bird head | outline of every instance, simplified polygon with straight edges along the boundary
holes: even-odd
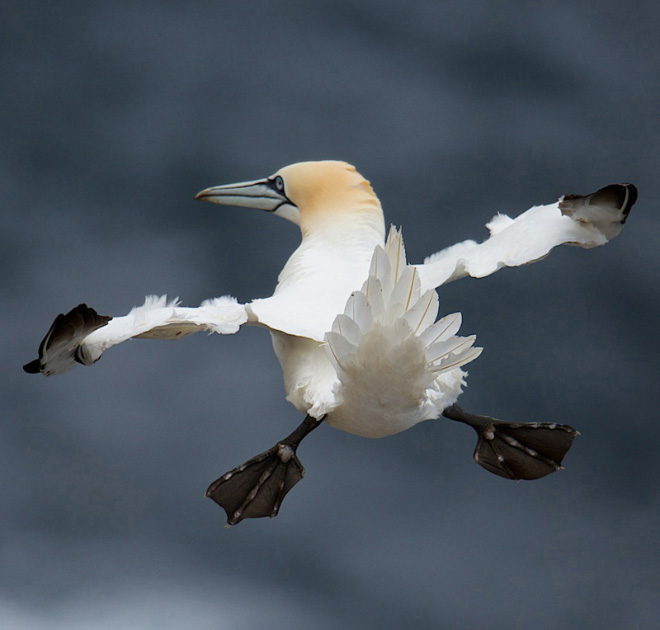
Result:
[[[256,208],[265,210],[299,225],[304,238],[319,232],[347,231],[366,225],[384,230],[384,221],[380,203],[368,181],[359,174],[353,166],[341,161],[314,161],[298,163],[284,167],[265,179],[212,187],[199,192],[194,198],[220,204]]]

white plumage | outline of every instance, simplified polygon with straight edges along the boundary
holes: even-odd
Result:
[[[481,244],[466,240],[432,255],[420,265],[408,265],[401,232],[392,228],[385,243],[385,224],[381,206],[369,183],[351,166],[343,162],[304,162],[288,166],[266,179],[206,189],[196,196],[215,203],[261,208],[299,225],[303,240],[284,267],[272,296],[243,304],[228,296],[205,301],[197,308],[180,307],[178,300],[152,296],[124,317],[107,318],[82,305],[57,318],[39,348],[39,358],[24,368],[47,375],[67,372],[76,361],[88,365],[97,361],[105,350],[130,338],[175,339],[201,330],[232,335],[244,324],[263,326],[271,331],[274,349],[282,366],[287,400],[308,417],[349,432],[368,437],[383,437],[409,428],[419,422],[438,417],[456,402],[467,376],[461,368],[478,357],[482,349],[474,347],[475,336],[459,336],[460,313],[446,315],[437,321],[438,299],[435,288],[464,276],[484,277],[505,266],[518,266],[544,258],[555,245],[570,244],[587,248],[602,245],[618,234],[637,195],[633,185],[616,183],[587,196],[571,195],[547,205],[534,207],[514,219],[498,213],[487,225],[491,236]],[[263,481],[257,481],[250,498],[226,508],[231,522],[263,513],[249,513]],[[512,467],[494,470],[504,458],[494,445],[491,429],[484,434],[493,451],[492,463],[482,465],[503,476],[515,477]],[[271,516],[276,514],[284,494],[297,481],[283,474]],[[246,468],[249,462],[212,484],[213,493]],[[516,437],[505,438],[508,447],[522,451]],[[280,462],[288,464],[295,455],[296,441],[291,452]],[[560,467],[555,458],[549,457],[544,465]],[[271,464],[263,474],[267,479],[275,469]],[[527,456],[537,451],[527,447]]]
[[[526,264],[544,257],[556,245],[566,243],[591,247],[608,242],[602,228],[606,225],[610,238],[619,232],[626,214],[618,207],[572,203],[577,208],[568,215],[561,212],[561,202],[532,208],[514,219],[499,213],[487,225],[491,236],[484,242],[464,241],[428,257],[422,265],[408,265],[401,232],[392,229],[385,246],[383,213],[379,202],[368,182],[351,166],[341,162],[313,162],[287,166],[269,179],[207,189],[198,195],[217,203],[264,207],[279,204],[274,212],[300,225],[304,239],[281,271],[273,296],[243,304],[228,296],[207,300],[196,308],[182,307],[178,300],[167,302],[166,297],[147,296],[144,304],[75,341],[78,348],[45,346],[40,369],[46,375],[65,372],[74,365],[74,358],[87,365],[96,362],[107,348],[132,338],[176,339],[201,330],[232,335],[245,323],[267,327],[272,332],[275,350],[283,368],[287,398],[302,412],[320,418],[329,413],[326,424],[368,437],[389,435],[437,415],[457,400],[466,375],[459,367],[476,358],[481,350],[471,347],[475,337],[456,337],[461,315],[449,316],[434,324],[438,310],[437,287],[463,276],[484,277],[503,267]],[[266,188],[268,183],[282,180],[282,189]],[[435,336],[447,324],[447,333]],[[283,212],[284,206],[297,210]]]
[[[482,349],[472,347],[476,337],[456,337],[461,320],[459,312],[436,321],[438,310],[438,298],[434,289],[422,293],[418,270],[407,264],[401,233],[392,228],[385,249],[377,246],[374,252],[369,275],[362,288],[350,296],[343,314],[336,316],[331,332],[326,333],[327,353],[337,374],[334,408],[327,410],[326,422],[332,426],[367,437],[382,437],[407,429],[421,421],[435,418],[459,397],[466,373],[459,368],[477,357]]]

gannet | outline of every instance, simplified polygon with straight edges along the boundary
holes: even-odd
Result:
[[[26,372],[48,375],[65,373],[76,364],[93,365],[107,348],[132,338],[177,339],[201,330],[222,334],[235,334],[243,324],[267,328],[283,371],[285,396],[305,418],[300,425],[272,448],[224,474],[210,485],[205,494],[226,510],[228,527],[248,518],[277,515],[285,495],[305,473],[295,451],[303,438],[322,423],[363,437],[385,437],[441,416],[470,425],[479,435],[473,458],[485,469],[507,479],[536,479],[558,470],[577,433],[571,426],[552,422],[506,422],[464,411],[456,403],[468,375],[462,368],[480,355],[474,335],[460,336],[461,313],[448,314],[438,319],[438,287],[464,276],[485,277],[502,268],[536,262],[561,243],[588,248],[603,245],[619,234],[638,193],[632,184],[613,184],[587,195],[564,195],[558,202],[533,207],[514,219],[500,213],[486,225],[491,235],[482,243],[468,240],[439,251],[420,264],[408,264],[401,230],[391,227],[386,240],[382,207],[369,182],[352,166],[339,160],[291,164],[264,179],[206,188],[194,198],[218,204],[262,209],[299,226],[302,240],[283,268],[272,296],[241,304],[230,295],[208,300],[196,308],[182,307],[177,300],[151,296],[123,317],[104,317],[83,303],[57,317],[38,348],[39,358],[23,366]]]

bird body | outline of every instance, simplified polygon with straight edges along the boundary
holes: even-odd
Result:
[[[303,469],[294,452],[300,440],[321,422],[364,437],[385,437],[441,415],[472,425],[481,437],[474,458],[491,472],[511,478],[537,478],[557,469],[576,432],[570,426],[554,424],[511,424],[463,412],[454,405],[468,376],[461,368],[478,357],[482,349],[474,347],[475,336],[460,337],[461,313],[449,314],[436,321],[438,305],[437,287],[463,276],[484,277],[503,267],[526,264],[543,258],[554,246],[565,243],[588,248],[603,244],[618,234],[637,195],[631,184],[613,184],[587,196],[569,195],[552,204],[534,207],[515,219],[499,214],[487,225],[491,237],[482,243],[465,241],[434,254],[421,265],[408,265],[401,231],[391,228],[386,241],[382,207],[369,182],[344,161],[294,163],[265,179],[204,189],[195,197],[219,204],[261,208],[298,225],[303,239],[282,270],[272,296],[242,304],[228,296],[205,301],[197,308],[187,308],[163,297],[148,296],[144,304],[123,317],[105,318],[83,304],[56,319],[39,347],[39,358],[25,366],[26,371],[48,375],[65,372],[76,362],[91,366],[107,348],[130,338],[176,339],[201,330],[225,334],[235,334],[243,324],[267,327],[282,368],[287,399],[307,417],[300,427],[270,450],[226,474],[209,487],[209,495],[226,509],[230,525],[248,516],[276,515],[284,495],[301,478]],[[532,429],[543,439],[526,446],[524,435]]]
[[[361,289],[349,293],[324,336],[324,344],[310,337],[289,334],[278,330],[272,332],[275,351],[282,366],[287,398],[299,410],[316,418],[326,417],[326,424],[366,437],[383,437],[409,428],[420,421],[436,417],[458,397],[464,376],[460,366],[477,357],[481,349],[470,348],[475,337],[463,338],[454,336],[460,325],[460,315],[456,314],[434,324],[438,309],[438,299],[434,289],[421,294],[418,271],[407,264],[401,233],[392,229],[385,248],[376,245]]]

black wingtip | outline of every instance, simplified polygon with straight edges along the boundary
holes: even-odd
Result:
[[[628,183],[617,183],[608,185],[589,195],[591,205],[600,205],[612,207],[616,209],[620,209],[623,215],[621,223],[625,223],[630,210],[637,200],[638,192],[635,185]]]
[[[27,373],[33,374],[42,373],[47,376],[54,373],[61,373],[67,371],[76,362],[88,365],[89,361],[84,361],[79,352],[80,343],[89,334],[107,324],[112,318],[108,316],[99,315],[95,310],[83,303],[78,305],[65,314],[60,313],[55,319],[39,346],[38,351],[39,358],[24,365],[23,369]]]
[[[23,370],[27,373],[32,374],[39,374],[41,370],[40,367],[40,359],[36,359],[28,363],[23,366]]]
[[[628,193],[628,197],[626,201],[625,205],[623,209],[624,218],[622,221],[624,224],[632,207],[636,203],[638,196],[638,191],[637,187],[633,184],[629,183],[624,183],[620,185],[626,187]]]
[[[561,197],[559,201],[559,207],[563,214],[570,216],[580,216],[580,208],[587,206],[598,206],[611,209],[615,211],[620,211],[623,216],[620,222],[625,223],[626,219],[638,197],[638,191],[635,185],[630,183],[617,183],[610,184],[594,192],[585,195],[575,194],[568,194]]]

